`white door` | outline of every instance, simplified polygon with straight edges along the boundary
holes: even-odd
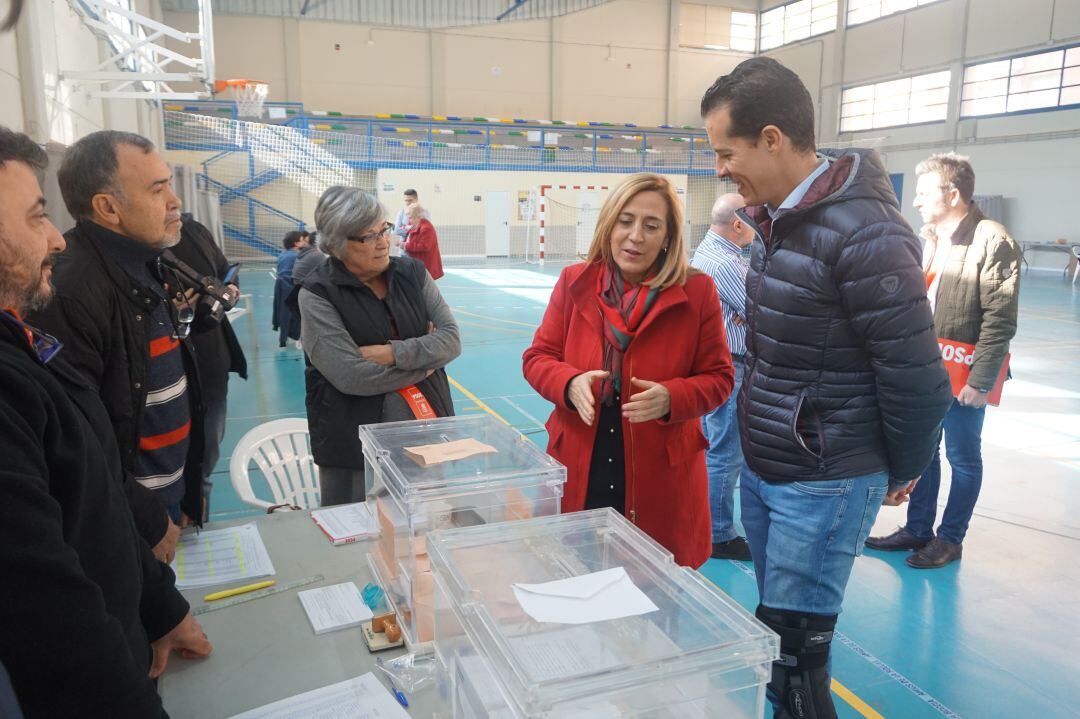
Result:
[[[484,196],[486,257],[507,257],[509,253],[510,193],[505,191],[487,191]]]
[[[599,198],[599,193],[594,191],[579,191],[577,195],[576,228],[576,243],[575,248],[579,258],[587,255],[592,242],[595,229],[598,220],[601,202]]]

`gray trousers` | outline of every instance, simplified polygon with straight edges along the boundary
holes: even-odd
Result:
[[[346,468],[319,466],[319,476],[321,503],[322,507],[364,501],[366,497],[365,480],[365,474],[363,470],[357,470]]]

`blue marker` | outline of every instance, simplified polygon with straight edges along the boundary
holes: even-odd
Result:
[[[404,694],[396,686],[391,675],[383,669],[387,677],[391,686],[392,692],[399,703],[404,707],[408,708],[408,702]],[[381,668],[383,668],[383,661],[382,657],[377,657],[377,665]]]

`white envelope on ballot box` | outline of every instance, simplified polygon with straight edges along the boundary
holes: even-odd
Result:
[[[570,624],[583,624],[645,614],[659,609],[633,582],[622,566],[585,575],[538,584],[513,584],[514,595],[525,612],[538,622]]]

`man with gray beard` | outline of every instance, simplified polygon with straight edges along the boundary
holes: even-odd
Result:
[[[47,308],[29,317],[33,324],[64,342],[66,357],[98,393],[108,412],[118,444],[128,497],[139,531],[160,561],[171,562],[181,526],[203,523],[205,505],[200,467],[203,448],[202,410],[189,336],[195,303],[194,293],[177,293],[180,283],[162,263],[160,253],[178,243],[181,230],[180,200],[172,190],[172,172],[149,139],[130,132],[100,131],[82,138],[69,149],[57,174],[65,205],[78,224],[64,235],[68,247],[55,266],[56,297]]]

